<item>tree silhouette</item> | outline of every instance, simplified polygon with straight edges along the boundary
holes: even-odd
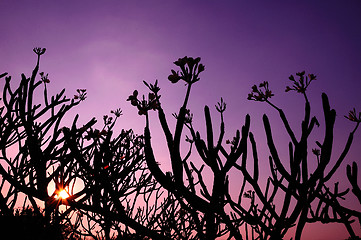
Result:
[[[40,215],[41,211],[40,207],[35,199],[42,201],[45,206],[46,223],[50,222],[50,219],[58,203],[51,194],[48,193],[48,185],[60,172],[64,172],[64,168],[70,168],[73,164],[66,156],[66,149],[60,147],[64,143],[64,139],[61,135],[62,130],[59,126],[64,116],[70,109],[79,104],[80,100],[70,99],[64,96],[65,89],[55,96],[48,98],[47,85],[50,81],[47,74],[39,71],[39,66],[40,58],[45,52],[46,48],[35,48],[34,51],[37,56],[37,62],[30,78],[28,78],[22,73],[20,83],[14,90],[11,84],[11,77],[4,73],[2,77],[6,76],[5,81],[2,99],[0,127],[1,138],[0,143],[2,164],[0,166],[0,173],[2,177],[2,183],[5,184],[5,180],[10,185],[9,190],[6,196],[1,198],[1,213],[8,214],[13,212],[19,193],[23,193],[30,202],[35,213]],[[43,84],[43,104],[35,103],[40,100],[36,97],[35,92]],[[39,72],[40,80],[36,80]],[[11,204],[6,204],[9,200]]]
[[[81,127],[77,127],[78,115],[70,128],[61,126],[61,121],[67,112],[86,98],[86,89],[78,89],[76,95],[71,99],[64,96],[65,90],[54,96],[48,97],[47,86],[50,82],[48,74],[39,71],[40,58],[45,52],[45,48],[35,48],[37,62],[30,78],[26,78],[24,73],[18,87],[13,88],[13,82],[7,73],[1,74],[1,78],[5,77],[5,81],[0,112],[0,130],[1,163],[0,168],[1,182],[0,207],[1,215],[5,217],[14,217],[16,208],[22,205],[25,210],[30,203],[34,216],[38,216],[46,228],[63,225],[72,230],[71,237],[80,236],[84,237],[91,236],[98,239],[112,239],[117,236],[125,238],[129,235],[136,237],[150,236],[156,239],[166,238],[159,230],[160,220],[172,207],[175,211],[178,207],[169,199],[164,203],[161,198],[163,192],[151,176],[144,165],[143,148],[143,138],[134,134],[132,130],[124,130],[113,138],[113,128],[117,119],[122,114],[120,109],[111,112],[115,117],[104,116],[104,126],[102,130],[95,129],[96,120],[92,119]],[[70,196],[65,199],[56,196],[65,189]],[[60,204],[67,206],[64,212],[59,211]],[[51,184],[55,185],[55,192],[50,192],[49,187]],[[44,87],[43,94],[37,94],[40,86]],[[41,104],[35,103],[40,101],[39,96],[43,97]],[[155,203],[152,199],[158,199]],[[144,203],[143,207],[139,202]]]
[[[135,135],[132,130],[126,131],[123,130],[117,137],[112,137],[113,132],[112,129],[115,123],[116,118],[120,116],[120,110],[114,111],[116,117],[113,121],[112,117],[104,116],[104,127],[100,130],[89,128],[86,132],[83,127],[77,128],[75,124],[70,128],[64,128],[65,141],[70,151],[70,155],[77,163],[77,168],[73,171],[77,172],[77,178],[81,180],[88,195],[88,197],[75,201],[67,201],[68,205],[80,210],[79,221],[83,218],[93,221],[95,225],[87,229],[87,235],[93,235],[90,230],[97,225],[104,231],[102,237],[94,235],[94,238],[107,239],[111,239],[114,234],[125,238],[129,235],[141,237],[150,236],[156,239],[160,239],[164,238],[158,231],[156,222],[152,222],[152,216],[156,216],[159,211],[163,207],[164,203],[152,203],[150,199],[155,198],[159,198],[162,193],[161,189],[152,178],[145,165],[143,154],[143,137]],[[141,206],[143,202],[146,206]]]
[[[318,163],[314,170],[309,169],[309,137],[318,121],[315,117],[311,117],[311,108],[306,91],[312,81],[316,80],[316,76],[312,74],[306,76],[305,72],[297,73],[298,80],[291,74],[292,87],[287,87],[285,92],[294,91],[302,94],[305,100],[305,112],[301,127],[301,134],[298,140],[290,126],[284,111],[270,102],[270,98],[275,95],[270,91],[268,82],[263,82],[259,86],[254,85],[248,99],[267,103],[278,111],[282,122],[290,138],[288,163],[281,160],[274,142],[268,117],[264,114],[263,121],[267,139],[267,144],[270,151],[269,162],[271,173],[264,189],[259,182],[259,160],[256,141],[250,130],[250,115],[246,116],[245,123],[241,130],[237,132],[232,141],[224,140],[225,128],[223,113],[226,109],[226,105],[222,98],[216,107],[221,116],[219,136],[215,140],[209,107],[205,106],[206,139],[202,138],[199,132],[194,129],[192,122],[192,115],[187,106],[192,85],[200,80],[199,74],[204,70],[204,65],[200,63],[200,58],[183,57],[174,62],[180,71],[171,70],[171,75],[167,78],[173,83],[184,81],[187,87],[185,98],[178,114],[172,114],[176,119],[176,126],[174,132],[169,129],[168,122],[160,101],[158,81],[153,84],[144,82],[150,91],[147,99],[144,95],[139,100],[137,89],[128,98],[132,105],[137,106],[139,115],[145,115],[146,123],[144,134],[146,159],[149,169],[160,184],[174,195],[177,199],[191,215],[196,226],[197,239],[214,239],[222,235],[242,239],[241,226],[245,226],[245,235],[248,240],[250,228],[253,239],[282,239],[291,227],[296,226],[295,239],[300,239],[305,223],[322,222],[322,223],[337,222],[344,223],[352,239],[356,236],[350,225],[352,216],[359,217],[359,213],[340,206],[339,200],[349,191],[339,192],[337,182],[332,193],[327,185],[343,161],[349,150],[353,140],[353,136],[359,124],[351,132],[342,153],[334,164],[330,161],[333,144],[333,134],[336,112],[331,108],[326,94],[322,94],[323,111],[325,122],[325,133],[323,143],[317,142],[319,149],[311,149]],[[166,139],[172,168],[170,172],[165,173],[159,166],[153,153],[151,138],[149,110],[156,110]],[[229,173],[235,170],[240,171],[244,177],[238,198],[234,201],[229,191]],[[185,140],[190,143],[189,152],[182,158],[180,145],[184,126],[189,130],[191,137]],[[204,163],[198,168],[194,162],[189,161],[193,145],[196,149],[198,158]],[[351,184],[356,182],[356,171],[354,166],[352,174],[348,169],[348,174]],[[247,142],[251,142],[252,158],[248,157]],[[247,166],[253,159],[253,173],[248,170]],[[284,199],[282,203],[274,202],[277,195]],[[243,198],[251,199],[249,204],[244,204]],[[230,152],[226,150],[225,144],[231,144]],[[251,186],[251,190],[245,191],[245,185]],[[206,174],[209,181],[204,181],[206,171],[211,172]],[[354,184],[354,192],[358,193],[358,187]],[[334,217],[328,216],[331,210]]]
[[[100,130],[95,118],[83,124],[79,124],[77,115],[70,126],[62,127],[62,120],[71,109],[87,98],[86,89],[78,89],[73,98],[66,98],[64,89],[54,96],[49,97],[47,89],[50,83],[49,75],[39,71],[40,58],[45,52],[45,48],[34,48],[38,61],[29,79],[22,73],[20,82],[15,83],[7,73],[0,74],[0,79],[5,80],[0,104],[0,187],[0,227],[10,231],[24,227],[22,234],[13,235],[22,239],[31,227],[40,239],[56,238],[61,239],[214,239],[222,237],[229,239],[283,239],[291,228],[295,229],[295,240],[300,239],[306,223],[340,223],[345,225],[351,239],[358,239],[351,225],[356,219],[361,225],[361,212],[345,206],[343,201],[350,189],[340,190],[333,177],[341,166],[351,147],[354,135],[361,121],[361,114],[353,110],[345,117],[356,124],[350,133],[342,153],[335,158],[332,154],[336,113],[331,107],[327,95],[322,93],[323,118],[325,123],[323,140],[316,141],[317,148],[310,149],[311,136],[320,126],[318,119],[311,115],[311,104],[307,95],[307,88],[317,79],[315,75],[302,72],[289,76],[292,86],[286,87],[286,92],[295,92],[301,94],[305,101],[303,118],[299,136],[294,133],[283,110],[270,101],[274,95],[267,82],[252,86],[252,91],[248,96],[249,100],[266,103],[276,110],[289,138],[287,159],[279,154],[279,149],[273,136],[269,118],[264,114],[263,120],[269,156],[259,155],[256,138],[251,131],[251,117],[246,115],[244,124],[231,140],[226,139],[224,115],[227,106],[222,97],[215,107],[220,116],[218,136],[211,117],[211,109],[206,105],[204,111],[206,132],[204,137],[194,126],[192,111],[188,109],[191,89],[200,79],[200,75],[205,69],[199,58],[184,57],[173,62],[180,70],[172,70],[168,78],[174,84],[182,80],[186,85],[185,99],[178,112],[172,114],[176,121],[174,130],[170,129],[169,122],[162,106],[158,80],[153,84],[144,82],[150,93],[141,96],[136,89],[127,100],[138,109],[138,114],[145,116],[144,136],[135,134],[131,129],[115,133],[114,126],[123,112],[119,109],[113,110],[110,115],[105,115]],[[154,154],[150,125],[150,110],[155,110],[166,140],[171,168],[164,172]],[[345,170],[354,194],[361,204],[361,192],[358,182],[358,168],[355,162]],[[260,176],[261,161],[268,158],[270,173],[264,187],[261,183]],[[244,178],[238,182],[231,182],[230,175],[236,173]],[[230,191],[230,184],[239,187],[239,194]],[[68,195],[67,199],[59,196],[64,189]],[[190,147],[184,153],[184,142]],[[312,168],[311,161],[318,163]],[[54,192],[50,186],[55,186]]]
[[[309,138],[316,124],[319,128],[319,124],[315,116],[311,118],[311,110],[310,103],[307,96],[306,91],[312,81],[316,80],[316,76],[312,74],[306,76],[304,71],[296,74],[297,80],[292,74],[289,78],[293,85],[292,87],[286,86],[286,92],[293,91],[302,94],[305,100],[305,109],[304,118],[301,125],[301,135],[298,141],[294,132],[291,128],[283,110],[271,103],[269,99],[273,96],[272,92],[268,89],[268,82],[263,82],[258,87],[254,85],[248,99],[267,103],[277,110],[290,138],[289,147],[289,170],[285,169],[286,163],[281,161],[273,140],[270,123],[266,115],[263,116],[264,127],[267,135],[267,142],[271,155],[269,159],[272,176],[267,184],[268,190],[270,182],[273,186],[273,196],[280,190],[284,193],[284,200],[279,214],[275,211],[266,212],[262,208],[261,213],[266,215],[258,215],[259,221],[265,221],[261,218],[266,217],[268,225],[256,231],[271,236],[271,239],[278,239],[282,238],[289,228],[296,224],[296,230],[295,239],[300,239],[304,227],[307,222],[339,222],[344,223],[352,238],[356,236],[350,225],[350,219],[351,215],[346,215],[339,207],[339,203],[337,199],[342,198],[348,191],[338,192],[338,183],[335,183],[333,194],[327,186],[327,184],[340,166],[348,152],[352,143],[354,134],[357,129],[359,124],[358,123],[350,133],[343,151],[335,163],[331,163],[331,156],[333,145],[334,134],[333,134],[336,115],[335,109],[331,109],[327,95],[323,93],[322,98],[325,127],[324,139],[322,144],[316,140],[316,143],[319,148],[312,149],[313,157],[317,159],[317,167],[311,172],[308,166],[310,157],[308,154]],[[265,207],[266,201],[272,202],[272,196],[268,201],[267,196],[263,195],[261,191],[254,191]],[[256,189],[258,184],[253,179],[248,182]],[[331,208],[333,212],[333,217],[328,216]],[[291,201],[294,201],[295,206],[291,209]],[[254,142],[252,148],[256,150]],[[315,202],[318,202],[314,211]],[[326,168],[332,168],[328,172]],[[245,176],[248,174],[243,171]]]

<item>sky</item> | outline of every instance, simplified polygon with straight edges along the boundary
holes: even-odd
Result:
[[[354,107],[361,112],[361,78],[359,72],[361,68],[361,1],[241,1],[191,0],[86,1],[1,0],[0,5],[0,73],[7,72],[17,81],[22,73],[30,77],[37,56],[31,50],[35,47],[44,47],[48,50],[41,60],[40,70],[49,73],[49,91],[54,94],[65,88],[68,96],[73,96],[78,88],[87,88],[88,98],[70,113],[64,124],[69,124],[76,113],[80,115],[80,124],[95,117],[101,121],[103,115],[117,108],[122,108],[124,114],[117,124],[119,128],[131,128],[141,135],[144,127],[144,118],[137,115],[137,111],[125,100],[136,88],[141,93],[148,93],[142,81],[154,82],[158,78],[161,89],[162,103],[169,119],[172,113],[178,111],[185,93],[184,84],[171,84],[166,78],[175,67],[172,62],[183,56],[201,57],[206,69],[201,75],[201,79],[192,90],[189,106],[194,114],[195,126],[204,132],[203,107],[210,105],[215,129],[219,124],[219,117],[213,107],[222,96],[227,104],[225,119],[227,136],[231,139],[237,129],[242,127],[246,113],[251,115],[251,130],[255,135],[261,155],[266,162],[268,157],[264,130],[262,126],[262,116],[265,112],[270,118],[272,129],[279,145],[287,146],[288,141],[280,120],[275,111],[265,104],[246,100],[253,84],[268,81],[275,96],[270,100],[285,111],[293,128],[300,128],[303,109],[302,95],[284,92],[285,87],[290,84],[288,76],[304,70],[317,76],[317,80],[313,82],[308,92],[313,114],[320,120],[321,125],[314,138],[322,141],[322,123],[321,92],[328,93],[331,105],[337,112],[334,154],[338,155],[354,125],[343,118]],[[360,160],[361,131],[356,134],[350,153],[337,174],[335,180],[348,187],[345,177],[346,164]],[[321,234],[319,239],[341,238],[347,236],[343,227],[332,227],[327,230],[330,235]],[[155,114],[151,118],[155,142],[164,143]],[[170,165],[161,145],[157,151],[161,163],[165,168]],[[307,227],[303,239],[314,239],[315,227]],[[310,148],[317,146],[310,144]]]

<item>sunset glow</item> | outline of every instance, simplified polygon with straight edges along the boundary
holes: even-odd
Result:
[[[69,197],[69,195],[65,189],[62,189],[62,190],[58,192],[58,194],[54,197],[57,199],[62,198],[60,199],[65,199]]]
[[[205,236],[206,231],[239,231],[247,239],[265,225],[270,226],[264,233],[275,231],[280,236],[284,228],[284,239],[295,239],[295,233],[302,232],[301,240],[348,239],[353,231],[361,237],[360,223],[354,213],[361,215],[361,200],[352,191],[354,185],[361,185],[361,93],[361,27],[361,1],[223,1],[81,1],[17,1],[1,0],[0,5],[0,136],[2,147],[0,154],[0,194],[0,221],[4,212],[28,206],[39,212],[70,219],[74,226],[89,226],[89,234],[119,232],[114,238],[123,236],[122,230],[146,235],[150,233],[131,229],[143,224],[145,229],[153,229],[143,218],[152,223],[157,234],[168,226],[168,219],[179,219],[179,226],[192,226]],[[190,74],[181,74],[187,58],[194,70],[196,57],[201,57],[201,73],[194,83],[184,81]],[[173,199],[178,205],[156,208],[167,197],[173,201],[171,193],[182,195]],[[39,87],[30,91],[30,83],[15,91],[27,78]],[[212,227],[218,217],[230,224]],[[313,80],[305,96],[307,84],[306,76]],[[327,168],[315,171],[327,161]],[[180,227],[175,233],[186,232]],[[59,105],[53,104],[59,95]],[[126,222],[125,217],[134,218]],[[155,209],[153,214],[147,208]],[[186,203],[189,208],[181,208]]]

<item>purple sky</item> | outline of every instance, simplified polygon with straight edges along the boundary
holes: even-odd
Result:
[[[23,72],[29,76],[35,63],[35,55],[32,51],[32,47],[46,47],[48,52],[42,57],[41,70],[49,74],[51,92],[55,93],[66,87],[68,97],[72,96],[77,88],[87,88],[89,98],[70,114],[80,113],[81,124],[95,115],[99,120],[112,109],[121,107],[125,113],[118,123],[119,128],[132,128],[140,134],[145,122],[125,100],[135,89],[147,93],[142,80],[153,82],[158,79],[160,85],[163,105],[170,115],[178,109],[186,88],[180,84],[172,85],[167,79],[175,59],[185,56],[201,56],[206,69],[192,91],[190,108],[195,115],[195,125],[203,130],[203,108],[205,104],[212,106],[222,97],[228,103],[225,118],[229,139],[243,125],[245,113],[251,115],[251,125],[264,161],[269,157],[264,142],[264,132],[261,119],[263,113],[268,113],[279,144],[287,144],[282,126],[274,110],[264,104],[246,101],[252,85],[267,80],[276,96],[270,100],[285,110],[293,128],[299,128],[303,109],[302,98],[296,94],[284,92],[290,74],[305,70],[318,76],[308,92],[313,112],[322,124],[321,93],[326,92],[330,99],[331,105],[337,111],[335,151],[337,157],[353,125],[342,116],[354,107],[361,111],[361,78],[359,72],[361,68],[361,1],[259,1],[165,1],[19,1],[1,0],[0,5],[0,73],[7,72],[17,80]],[[336,177],[344,180],[346,163],[360,160],[361,133],[359,131],[349,155]],[[315,239],[306,234],[316,231],[306,227],[304,239]],[[159,156],[165,159],[162,165],[170,165],[160,147]],[[219,116],[212,109],[214,124],[218,123]],[[346,230],[341,226],[332,228],[337,229]],[[322,134],[322,125],[317,133]],[[156,123],[155,114],[152,122]]]

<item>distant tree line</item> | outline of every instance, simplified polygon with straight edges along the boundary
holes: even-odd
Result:
[[[277,112],[289,138],[287,159],[279,154],[280,146],[276,146],[268,116],[262,115],[269,156],[259,156],[256,138],[251,131],[249,114],[245,116],[244,125],[237,131],[232,139],[226,139],[224,116],[227,106],[222,97],[215,107],[220,116],[219,130],[212,124],[210,107],[205,106],[204,112],[206,132],[204,136],[193,126],[193,115],[188,106],[193,85],[199,81],[201,73],[206,69],[199,58],[185,57],[173,62],[178,69],[172,70],[168,78],[172,83],[183,82],[186,86],[184,101],[179,110],[171,116],[163,111],[158,80],[153,84],[144,82],[150,93],[142,95],[136,90],[128,97],[128,101],[137,108],[138,114],[145,117],[145,126],[143,135],[137,135],[132,129],[114,132],[114,126],[123,112],[118,108],[103,117],[100,129],[96,127],[96,118],[80,125],[77,115],[70,126],[63,126],[62,121],[68,112],[87,98],[87,89],[78,89],[73,97],[66,97],[64,89],[54,96],[48,96],[49,75],[39,70],[41,56],[46,52],[46,48],[34,48],[37,59],[35,67],[30,77],[21,74],[21,80],[16,82],[6,73],[0,74],[0,80],[3,87],[0,105],[0,229],[3,234],[13,235],[12,239],[201,239],[209,240],[214,239],[284,239],[290,229],[294,229],[294,239],[299,240],[307,223],[343,223],[349,234],[349,239],[359,239],[361,219],[361,211],[346,206],[343,200],[351,194],[361,202],[361,192],[358,182],[358,167],[356,163],[347,166],[346,171],[352,192],[347,189],[339,189],[337,181],[333,177],[337,171],[345,171],[342,165],[351,147],[354,135],[361,121],[361,114],[354,109],[345,117],[355,123],[339,156],[333,154],[334,139],[335,110],[331,108],[327,95],[322,93],[323,118],[324,126],[320,126],[319,120],[311,114],[311,106],[306,91],[317,76],[300,72],[289,77],[291,85],[286,87],[286,92],[296,92],[304,98],[304,113],[300,131],[292,129],[285,112],[270,100],[274,95],[266,81],[252,87],[247,99],[267,104]],[[150,123],[153,119],[152,110],[156,114],[165,138],[171,167],[165,171],[154,153]],[[317,148],[310,149],[310,139],[316,127],[324,130],[323,138],[316,142]],[[264,159],[268,159],[270,173],[264,186],[260,180],[260,167],[264,168]],[[235,183],[229,176],[236,173],[242,177]],[[175,128],[171,129],[168,117],[175,117]],[[230,185],[239,187],[237,194],[230,191]],[[310,161],[317,162],[316,167],[310,167]],[[63,190],[69,197],[60,197]],[[184,152],[184,144],[190,147]]]

